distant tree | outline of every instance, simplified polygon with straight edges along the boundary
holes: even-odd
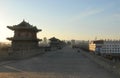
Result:
[[[67,41],[67,45],[71,45],[71,42],[69,41]]]
[[[0,43],[0,50],[8,50],[10,46],[10,44],[2,43]]]

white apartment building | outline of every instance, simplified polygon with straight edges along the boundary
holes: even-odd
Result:
[[[100,53],[104,55],[111,55],[116,56],[120,56],[120,40],[106,40],[108,41],[105,40],[101,48],[101,49]]]
[[[97,55],[97,53],[109,55],[120,55],[120,40],[95,40],[97,41],[93,41],[89,43],[89,50],[92,51],[94,51]]]

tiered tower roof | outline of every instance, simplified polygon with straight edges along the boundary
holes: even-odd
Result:
[[[37,32],[42,31],[41,29],[37,29],[37,27],[32,25],[31,25],[25,21],[23,20],[20,24],[11,26],[8,26],[6,27],[14,31],[15,30],[29,30]]]
[[[54,37],[53,37],[48,40],[53,41],[58,41],[60,40]]]
[[[41,29],[37,29],[37,27],[29,24],[29,23],[23,20],[20,24],[17,25],[13,25],[13,26],[7,26],[7,28],[8,28],[14,31],[16,31],[14,33],[16,33],[14,34],[14,37],[7,38],[8,40],[13,40],[14,41],[14,40],[21,40],[24,41],[25,40],[41,41],[41,39],[38,39],[36,38],[36,34],[37,32],[42,31]],[[22,36],[19,36],[19,35],[22,35]],[[17,36],[15,34],[17,34]],[[34,37],[33,37],[34,34]],[[18,32],[20,32],[18,33]],[[31,35],[29,36],[29,35]],[[20,30],[20,31],[19,31]],[[26,32],[27,32],[27,33]]]

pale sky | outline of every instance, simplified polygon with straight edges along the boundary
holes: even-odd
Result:
[[[99,39],[120,39],[120,0],[0,0],[0,41],[6,41],[6,37],[11,37],[13,36],[13,32],[10,30],[6,28],[6,26],[10,26],[18,24],[24,19],[31,24],[37,26],[37,28],[42,29],[42,30],[43,31],[38,33],[38,38],[42,38],[45,37],[49,38],[54,36],[60,39],[67,40],[75,39],[80,40],[90,40],[95,39],[96,36]]]

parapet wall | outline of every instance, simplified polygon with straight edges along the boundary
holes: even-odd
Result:
[[[31,57],[37,55],[45,53],[45,52],[44,48],[41,48],[37,49],[33,49],[25,50],[21,50],[17,51],[9,50],[9,54],[7,55],[9,55],[9,59],[22,59]]]
[[[117,75],[120,76],[120,71],[119,73],[120,69],[120,63],[116,62],[118,63],[115,63],[100,56],[96,56],[90,53],[84,52],[86,51],[82,51],[80,52],[89,58],[93,61],[98,64],[102,67],[106,69],[111,72],[112,72]]]

